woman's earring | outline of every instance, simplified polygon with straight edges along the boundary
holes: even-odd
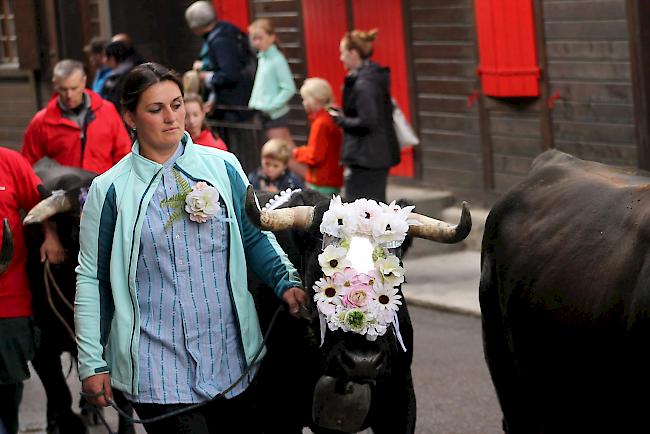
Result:
[[[133,133],[136,133],[136,127],[132,127],[131,129]]]

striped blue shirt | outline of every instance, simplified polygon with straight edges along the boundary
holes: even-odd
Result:
[[[140,330],[138,395],[129,397],[135,402],[166,404],[203,402],[222,391],[238,378],[246,368],[237,320],[227,280],[229,237],[226,210],[223,204],[218,214],[204,223],[192,222],[186,213],[169,228],[164,227],[174,209],[167,206],[161,206],[161,201],[180,192],[173,172],[173,165],[185,148],[181,145],[173,157],[164,164],[162,180],[148,207],[143,225],[136,277],[141,324]],[[255,373],[254,368],[250,375],[225,396],[232,398],[246,389]],[[196,183],[181,174],[191,185]]]

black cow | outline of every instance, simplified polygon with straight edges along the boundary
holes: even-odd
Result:
[[[45,187],[43,195],[48,197],[39,203],[25,218],[25,237],[28,248],[28,270],[35,322],[40,330],[40,343],[32,363],[44,387],[47,398],[47,434],[73,434],[86,432],[86,422],[98,423],[91,408],[85,407],[82,399],[82,414],[87,417],[85,422],[72,411],[72,397],[67,384],[61,363],[61,353],[68,352],[76,359],[77,349],[74,337],[74,322],[73,309],[76,281],[75,269],[79,250],[79,225],[80,213],[91,182],[97,174],[82,169],[64,166],[46,158],[38,162],[33,168]],[[44,239],[38,224],[46,219],[56,223],[58,236],[65,250],[65,262],[51,267],[52,279],[48,279],[47,285],[44,265],[40,262],[39,247]],[[128,432],[124,421],[120,420],[120,433]],[[122,398],[116,393],[116,399]]]
[[[503,413],[503,429],[509,433],[538,433],[649,432],[648,412],[650,381],[650,196],[650,179],[637,171],[621,169],[584,161],[556,151],[547,151],[536,159],[527,178],[497,202],[488,216],[483,240],[480,292],[485,355]]]
[[[400,331],[407,351],[403,352],[392,329],[372,343],[359,334],[327,331],[324,343],[321,348],[319,322],[315,306],[309,306],[309,319],[296,319],[287,314],[280,316],[267,346],[268,353],[262,364],[258,378],[259,406],[263,428],[266,433],[301,433],[304,426],[308,426],[316,433],[357,432],[370,426],[376,434],[386,433],[395,434],[415,432],[416,406],[411,372],[413,333],[407,306],[405,302],[398,311]],[[313,284],[323,276],[317,257],[323,247],[322,235],[319,228],[324,212],[329,208],[329,200],[317,193],[309,190],[294,194],[290,200],[279,209],[260,214],[250,188],[246,211],[250,219],[261,228],[273,230],[279,243],[297,268],[311,298]],[[411,226],[410,232],[419,232],[414,235],[446,242],[459,242],[467,236],[471,227],[471,217],[465,208],[460,223],[457,227],[422,217],[429,226]],[[263,330],[268,326],[270,315],[279,303],[268,288],[259,289],[254,294]]]

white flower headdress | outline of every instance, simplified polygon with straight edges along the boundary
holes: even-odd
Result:
[[[407,217],[415,206],[400,207],[394,202],[388,205],[371,200],[359,199],[352,203],[344,204],[338,195],[331,200],[328,211],[324,213],[320,229],[333,242],[325,247],[318,259],[325,276],[314,285],[314,297],[321,320],[321,340],[323,340],[326,328],[361,334],[371,341],[384,334],[392,323],[402,348],[406,351],[400,334],[397,313],[402,303],[402,297],[398,292],[398,288],[404,281],[404,270],[398,258],[390,252],[390,248],[400,247],[405,238],[410,224],[418,224]],[[353,237],[363,237],[368,239],[372,246],[372,258],[374,269],[362,273],[353,268],[347,256]]]

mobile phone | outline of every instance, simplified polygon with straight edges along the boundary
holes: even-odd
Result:
[[[340,109],[339,109],[335,107],[329,107],[328,106],[327,111],[331,116],[339,116],[340,114]]]

